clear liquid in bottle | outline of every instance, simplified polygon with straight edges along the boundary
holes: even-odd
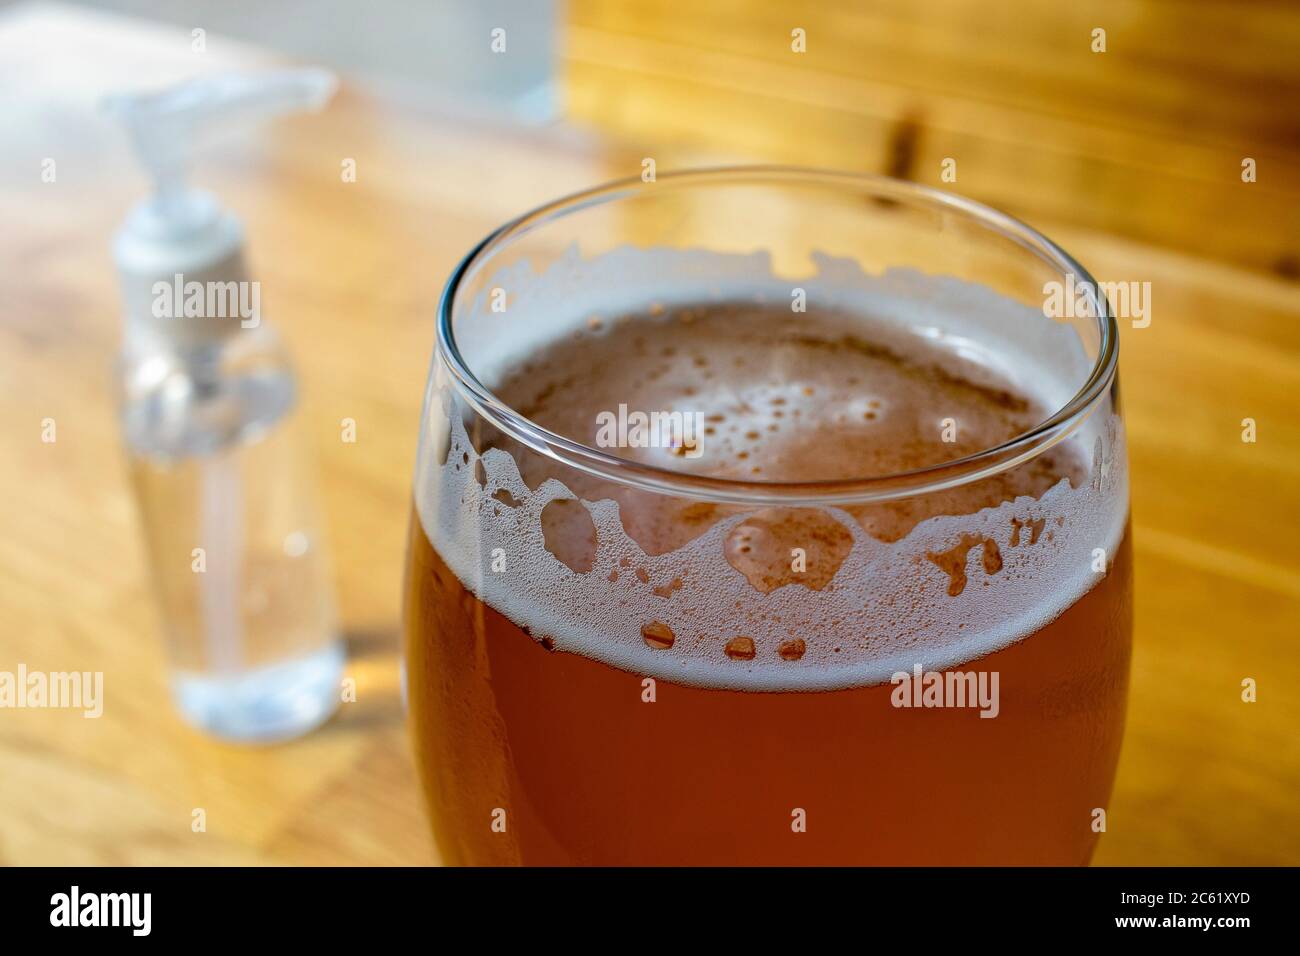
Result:
[[[294,420],[296,384],[271,331],[263,326],[218,344],[188,351],[137,349],[126,354],[123,416],[128,448],[172,669],[171,682],[176,705],[188,722],[218,737],[247,742],[283,740],[303,733],[327,719],[339,702],[344,653],[339,634],[311,475],[307,473]]]

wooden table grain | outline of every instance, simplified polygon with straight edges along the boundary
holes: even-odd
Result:
[[[551,196],[640,169],[637,148],[566,126],[527,131],[345,89],[327,111],[221,141],[196,164],[196,176],[246,220],[251,269],[262,282],[264,315],[281,328],[297,359],[304,386],[303,416],[315,448],[356,697],[322,730],[292,744],[253,750],[214,743],[180,723],[168,698],[161,641],[117,427],[112,366],[120,319],[107,241],[143,186],[120,134],[95,108],[104,91],[161,83],[202,71],[275,62],[262,52],[213,40],[196,56],[185,32],[40,6],[0,14],[0,462],[0,669],[103,670],[106,702],[98,720],[61,710],[0,710],[0,862],[7,864],[436,864],[423,815],[400,702],[397,622],[410,477],[436,297],[455,260],[496,223]],[[1152,325],[1122,332],[1122,380],[1132,465],[1137,624],[1128,728],[1099,864],[1300,864],[1300,654],[1300,570],[1293,554],[1300,525],[1300,304],[1295,283],[1057,223],[1035,221],[1101,277],[1152,281]],[[660,167],[715,158],[679,148],[659,153]],[[341,419],[357,421],[356,443],[340,441]],[[1242,442],[1242,419],[1258,422],[1258,442]],[[1258,702],[1242,702],[1242,679],[1257,681]],[[356,183],[339,176],[344,160],[356,160]],[[42,441],[46,419],[55,421],[57,441]],[[205,830],[193,829],[194,810],[204,810]]]

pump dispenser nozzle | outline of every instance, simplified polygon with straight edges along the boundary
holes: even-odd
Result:
[[[151,201],[162,220],[174,219],[182,226],[198,211],[190,200],[185,181],[190,154],[203,134],[214,126],[232,121],[244,122],[291,112],[320,109],[330,98],[338,83],[330,72],[316,68],[252,74],[225,74],[202,77],[160,92],[116,95],[105,100],[106,110],[123,122],[132,140],[139,161],[152,175],[155,191]]]
[[[202,76],[160,92],[115,95],[105,100],[106,110],[122,122],[130,135],[137,158],[153,179],[154,193],[134,207],[114,239],[114,256],[119,270],[130,338],[134,334],[167,335],[179,341],[229,334],[230,322],[159,324],[151,291],[157,281],[171,282],[177,274],[201,282],[244,282],[243,231],[237,219],[223,210],[212,195],[190,187],[186,181],[190,158],[214,129],[292,112],[321,109],[338,86],[334,75],[323,69],[296,69],[255,73]]]

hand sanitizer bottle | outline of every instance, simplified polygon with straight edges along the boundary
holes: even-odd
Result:
[[[242,225],[208,194],[189,188],[183,179],[189,151],[210,124],[323,106],[335,89],[334,77],[321,70],[205,77],[157,94],[116,96],[106,104],[130,132],[136,152],[154,179],[154,194],[132,210],[112,244],[126,314],[120,365],[122,423],[172,666],[171,683],[176,704],[186,721],[213,735],[235,741],[275,741],[299,735],[326,720],[339,702],[343,656],[311,475],[292,422],[298,395],[293,370],[273,330],[260,319],[260,286],[244,270]]]

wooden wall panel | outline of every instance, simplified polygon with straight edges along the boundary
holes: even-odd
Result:
[[[1041,0],[1007,5],[961,0],[789,3],[772,0],[723,0],[693,4],[661,0],[570,0],[562,60],[568,115],[619,132],[668,166],[685,147],[747,158],[885,172],[965,193],[1038,223],[1062,222],[1156,243],[1295,278],[1300,274],[1300,4],[1112,0],[1084,6]],[[941,162],[949,156],[957,161],[957,182],[940,182]],[[1257,160],[1258,182],[1242,183],[1242,158]],[[791,52],[791,29],[806,30],[807,53]],[[1091,52],[1093,28],[1106,29],[1106,53]]]

